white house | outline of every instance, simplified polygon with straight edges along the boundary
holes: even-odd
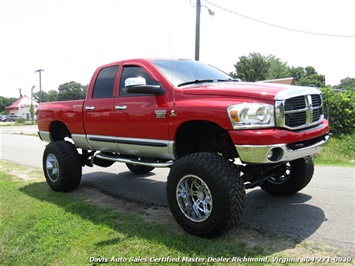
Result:
[[[31,98],[27,96],[23,96],[17,100],[12,104],[10,106],[6,107],[6,111],[8,114],[9,115],[17,115],[17,116],[25,118],[27,120],[31,120],[30,110],[31,102]],[[34,111],[35,113],[38,106],[38,104],[34,99],[32,102],[34,109]]]

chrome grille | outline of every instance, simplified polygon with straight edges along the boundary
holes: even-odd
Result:
[[[303,95],[297,96],[282,100],[276,100],[276,116],[277,126],[284,127],[289,129],[294,130],[300,129],[316,125],[320,123],[324,117],[323,110],[323,102],[321,94],[311,94],[309,95]]]
[[[290,111],[295,110],[302,109],[306,108],[305,97],[303,96],[299,96],[297,97],[296,97],[289,99],[285,101],[285,111]]]

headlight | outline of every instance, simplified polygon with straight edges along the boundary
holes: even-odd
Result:
[[[274,106],[272,105],[260,103],[241,103],[243,104],[238,104],[228,107],[227,111],[231,122],[234,129],[245,129],[252,128],[271,127],[275,126],[274,119]]]

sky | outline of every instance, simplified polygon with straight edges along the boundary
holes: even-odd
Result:
[[[19,98],[19,88],[23,95],[30,95],[32,86],[36,93],[39,89],[39,73],[35,70],[42,69],[42,91],[57,90],[62,83],[76,81],[84,85],[88,84],[96,68],[104,64],[131,58],[177,58],[194,59],[195,45],[196,0],[32,0],[0,0],[0,96]],[[300,67],[313,66],[319,74],[325,75],[327,85],[338,85],[343,78],[350,77],[355,78],[355,0],[201,0],[200,61],[210,64],[228,73],[235,71],[234,65],[239,61],[239,57],[255,52],[265,55],[273,55],[285,62],[291,67]],[[214,16],[209,15],[208,8],[214,12]]]

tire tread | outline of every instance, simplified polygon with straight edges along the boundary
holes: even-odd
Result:
[[[80,183],[82,174],[81,159],[74,145],[67,141],[56,141],[50,143],[47,145],[43,155],[43,168],[44,172],[47,182],[52,189],[56,191],[66,192],[74,190]],[[46,156],[51,153],[56,156],[59,166],[59,177],[57,182],[50,181],[46,174]]]
[[[236,166],[227,160],[217,154],[211,153],[195,153],[186,156],[175,162],[168,177],[167,188],[168,202],[171,210],[176,220],[181,226],[185,230],[194,235],[205,237],[215,237],[220,235],[237,225],[244,211],[246,199],[244,185]],[[193,223],[184,216],[177,205],[175,192],[176,188],[175,184],[181,175],[183,169],[190,169],[202,173],[209,173],[210,181],[213,185],[213,188],[216,192],[212,195],[214,203],[213,210],[219,213],[217,218],[207,227],[201,226],[197,223]],[[215,205],[216,201],[224,204]],[[214,209],[219,207],[219,211]]]

